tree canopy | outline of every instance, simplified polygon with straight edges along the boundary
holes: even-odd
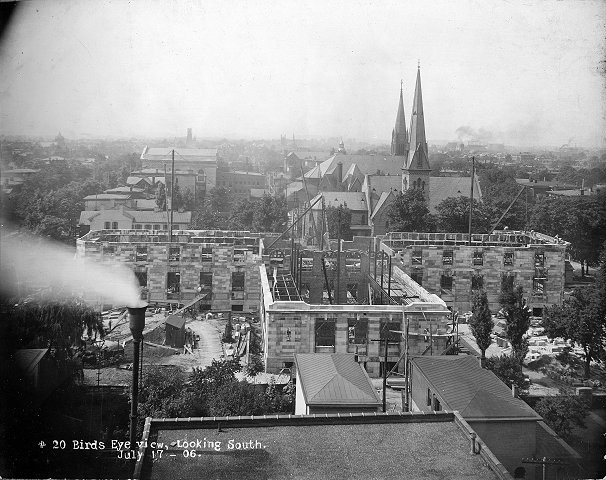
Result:
[[[437,214],[437,226],[439,232],[467,233],[469,229],[469,214],[470,198],[461,196],[448,198],[439,203],[436,208]],[[473,233],[484,233],[489,230],[491,217],[490,211],[486,205],[474,199],[473,204],[473,216],[472,225]]]
[[[602,245],[606,240],[606,194],[598,194],[600,195],[573,197],[544,197],[539,200],[533,209],[530,221],[530,228],[549,235],[558,236],[571,243],[570,251],[574,259],[589,265],[596,265],[599,259],[599,255]]]
[[[577,396],[563,395],[549,397],[545,397],[535,404],[534,409],[555,432],[560,436],[568,440],[572,438],[572,431],[574,427],[585,427],[584,420],[588,411],[587,405]]]
[[[472,333],[481,352],[481,361],[483,366],[485,360],[485,352],[492,343],[491,335],[493,327],[491,312],[490,311],[486,291],[475,291],[473,298],[472,311],[473,313],[469,323]]]
[[[530,320],[531,312],[523,296],[523,289],[520,285],[516,287],[507,282],[503,282],[500,297],[500,301],[505,319],[505,334],[512,347],[512,355],[521,365],[525,357],[528,350],[528,342],[525,336],[530,326]]]
[[[601,254],[601,266],[596,281],[594,285],[575,289],[571,297],[563,302],[561,306],[555,305],[545,309],[543,317],[543,324],[546,334],[551,338],[563,338],[583,348],[585,361],[584,372],[585,377],[589,379],[591,362],[596,360],[600,360],[606,357],[606,332],[604,328],[604,320],[606,316],[606,247]]]
[[[330,206],[326,208],[326,215],[330,238],[336,239],[340,236],[343,240],[351,240],[353,236],[351,230],[351,211],[346,207],[342,205],[335,207]]]
[[[388,208],[387,214],[390,224],[390,230],[394,231],[411,232],[419,231],[423,232],[435,230],[433,218],[429,213],[429,207],[422,191],[414,189],[410,189],[403,192],[399,192],[394,200]]]

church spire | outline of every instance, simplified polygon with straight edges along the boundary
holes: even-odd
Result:
[[[406,168],[410,170],[430,170],[428,155],[428,150],[425,131],[423,105],[421,88],[420,69],[419,63],[417,74],[410,125],[410,133],[409,138],[410,146]]]
[[[402,80],[401,82],[401,86],[399,102],[395,126],[392,132],[392,138],[391,151],[392,155],[401,156],[407,155],[408,145],[408,138],[405,120],[405,116],[403,102],[403,91]]]

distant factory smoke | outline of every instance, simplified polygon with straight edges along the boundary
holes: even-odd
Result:
[[[85,299],[100,300],[117,305],[136,306],[141,305],[139,285],[133,272],[124,265],[118,264],[97,263],[88,259],[77,259],[72,248],[31,235],[14,234],[3,235],[0,256],[0,288],[4,294],[23,296],[36,291],[44,291],[45,296],[59,299],[75,294]]]
[[[478,130],[475,129],[469,126],[462,126],[457,128],[455,132],[459,140],[459,141],[466,142],[472,141],[473,142],[490,142],[495,141],[495,134],[492,132],[482,127]]]

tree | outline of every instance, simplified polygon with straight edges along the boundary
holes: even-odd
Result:
[[[444,200],[436,207],[438,231],[442,232],[463,233],[467,233],[469,229],[469,214],[470,198],[461,196],[459,197],[451,197]],[[490,214],[488,207],[474,199],[473,204],[473,214],[472,229],[474,233],[484,233],[490,230]]]
[[[262,198],[254,202],[255,206],[253,215],[252,230],[256,232],[282,232],[286,227],[288,218],[286,202],[284,198],[267,195],[264,195]]]
[[[530,221],[530,228],[554,236],[558,236],[571,243],[570,251],[573,258],[581,262],[582,270],[580,274],[584,275],[588,265],[594,265],[598,263],[601,246],[606,240],[606,194],[593,195],[595,196],[562,197],[555,198],[547,197],[540,199],[533,209]]]
[[[512,347],[512,355],[521,365],[525,357],[528,350],[528,342],[525,336],[530,326],[530,320],[531,312],[523,296],[523,288],[520,286],[515,287],[508,282],[504,281],[501,287],[500,301],[505,319],[505,334]]]
[[[584,420],[588,411],[587,405],[577,396],[563,395],[549,397],[545,397],[535,404],[534,409],[555,432],[555,433],[564,438],[569,440],[573,437],[572,431],[575,426],[581,427],[585,427]]]
[[[491,313],[488,305],[488,301],[486,292],[482,290],[474,293],[472,309],[473,314],[469,322],[472,333],[481,352],[481,363],[483,367],[486,359],[485,354],[486,349],[491,345],[492,341],[491,336],[493,325]]]
[[[337,207],[330,206],[326,208],[326,215],[329,233],[330,238],[336,239],[339,238],[347,240],[352,240],[353,236],[351,229],[351,211],[346,206],[340,205]]]
[[[49,348],[56,359],[61,362],[73,357],[72,347],[80,344],[82,335],[86,332],[89,337],[97,335],[103,337],[104,333],[101,315],[85,304],[75,300],[65,300],[35,301],[29,300],[21,301],[5,308],[7,335],[11,339],[11,346],[17,348]]]
[[[139,393],[138,411],[140,420],[148,417],[168,417],[173,418],[190,416],[190,408],[187,402],[184,401],[184,393],[186,389],[185,378],[182,372],[179,368],[172,367],[156,366],[151,365],[145,368],[142,380],[142,386]]]
[[[163,211],[166,210],[166,188],[164,184],[160,182],[159,182],[157,186],[155,197],[155,202],[159,209]]]
[[[388,208],[387,215],[389,219],[392,231],[414,232],[415,231],[433,231],[434,227],[434,222],[432,217],[429,213],[428,205],[422,190],[410,189],[397,194],[395,199]]]
[[[485,360],[485,368],[491,371],[504,383],[509,387],[514,385],[519,393],[526,393],[529,385],[522,371],[521,365],[517,359],[512,356],[503,355],[498,357],[490,357]]]
[[[584,288],[576,288],[571,297],[563,302],[562,306],[555,305],[544,310],[543,323],[546,334],[551,338],[563,338],[570,341],[574,344],[580,345],[584,352],[584,377],[589,379],[591,362],[602,359],[606,356],[606,332],[604,328],[604,320],[606,316],[606,244],[601,256],[601,266],[594,285]]]

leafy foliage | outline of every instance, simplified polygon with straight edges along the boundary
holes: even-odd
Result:
[[[588,412],[588,407],[578,396],[559,395],[552,397],[546,397],[542,399],[536,404],[534,409],[557,434],[566,439],[572,438],[572,431],[574,427],[585,427],[584,420]]]
[[[100,314],[87,305],[76,300],[50,301],[35,302],[30,300],[17,303],[11,306],[5,306],[4,311],[7,332],[7,336],[15,348],[50,348],[58,359],[66,359],[72,357],[72,347],[80,344],[82,335],[85,331],[89,337],[95,335],[103,337],[104,333],[102,321]]]
[[[505,334],[512,346],[512,355],[521,365],[528,351],[528,342],[525,336],[530,326],[530,320],[531,312],[523,296],[523,288],[520,286],[515,287],[507,282],[503,282],[500,297],[500,303],[503,308],[503,313],[506,321],[505,328]]]
[[[425,232],[434,230],[434,219],[429,213],[429,207],[422,191],[415,189],[410,189],[402,193],[398,193],[395,199],[388,208],[387,214],[390,224],[390,230],[408,232],[420,231]]]
[[[351,229],[351,211],[346,207],[342,205],[335,207],[330,206],[326,208],[326,216],[330,238],[334,239],[341,238],[347,240],[351,240],[353,236]]]
[[[467,233],[469,229],[469,213],[470,199],[467,197],[451,197],[444,200],[436,207],[438,232],[448,232]],[[473,205],[473,213],[472,228],[474,233],[484,233],[488,231],[490,227],[490,212],[488,208],[484,203],[480,203],[474,198]]]
[[[472,310],[473,314],[469,323],[471,330],[481,351],[482,359],[483,363],[485,359],[485,352],[492,343],[491,335],[493,326],[491,313],[489,307],[486,291],[479,291],[474,293],[473,299]]]
[[[591,361],[603,359],[606,355],[606,332],[604,328],[604,320],[606,316],[606,250],[605,248],[601,258],[602,262],[595,285],[584,288],[576,288],[571,297],[563,302],[562,306],[555,305],[544,310],[543,323],[546,334],[551,338],[563,338],[583,348],[585,360],[584,375],[589,379]]]
[[[293,399],[292,392],[288,391],[281,393],[276,390],[275,385],[269,385],[265,391],[244,381],[237,381],[234,374],[241,370],[238,361],[219,361],[213,360],[212,364],[204,369],[195,369],[187,379],[179,369],[164,368],[155,366],[147,367],[143,377],[143,387],[140,398],[139,410],[141,417],[152,416],[185,417],[189,416],[258,415],[283,412],[288,413],[292,411]]]
[[[505,355],[498,357],[490,357],[485,360],[485,368],[492,371],[499,379],[509,387],[513,384],[519,393],[526,393],[528,389],[528,383],[522,371],[521,364],[516,357]]]
[[[545,197],[539,200],[533,210],[530,222],[530,228],[553,236],[558,235],[565,240],[571,242],[570,252],[574,258],[588,265],[596,265],[599,260],[599,255],[602,245],[606,240],[606,194],[571,198],[567,197]]]

